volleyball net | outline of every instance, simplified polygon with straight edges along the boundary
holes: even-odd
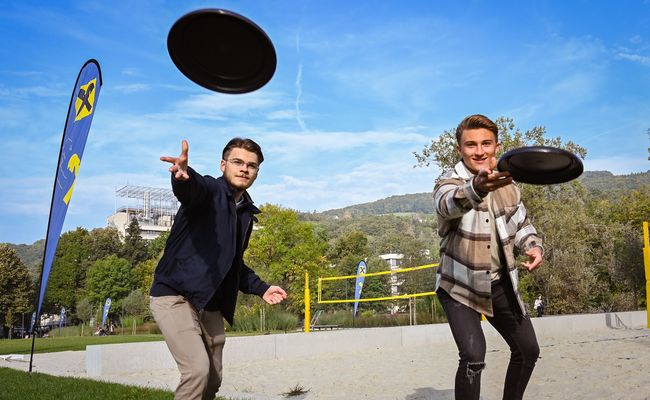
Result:
[[[318,278],[317,289],[317,304],[323,304],[352,303],[356,301],[365,302],[395,300],[435,295],[435,269],[440,264],[436,263],[414,267],[397,269],[354,275],[327,277]],[[364,277],[363,288],[360,299],[355,300],[354,291],[357,277]]]

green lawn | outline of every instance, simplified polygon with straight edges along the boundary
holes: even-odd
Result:
[[[93,345],[123,343],[140,342],[159,341],[163,340],[162,335],[115,335],[111,336],[76,336],[62,337],[36,338],[34,353],[44,353],[64,351],[81,351],[85,350],[87,345]],[[0,342],[0,355],[5,354],[30,354],[32,341],[31,339],[2,339]]]
[[[0,399],[53,399],[57,398],[69,400],[86,400],[90,399],[113,400],[144,400],[173,399],[173,392],[155,389],[146,389],[138,387],[95,381],[88,379],[77,378],[57,377],[39,373],[29,373],[8,368],[0,368],[0,382],[2,382],[2,389],[0,393]]]
[[[2,382],[0,393],[0,399],[52,399],[59,398],[69,400],[86,400],[90,399],[113,400],[158,400],[173,399],[174,393],[169,391],[103,382],[82,378],[58,377],[40,373],[29,373],[9,368],[0,367],[0,382]],[[217,396],[214,400],[234,400]]]
[[[141,342],[160,341],[164,340],[161,334],[141,334],[137,335],[121,335],[99,336],[71,336],[40,338],[36,338],[34,353],[45,353],[65,351],[85,351],[87,345],[94,345],[124,343]],[[0,355],[11,354],[30,354],[32,339],[0,339]],[[227,332],[227,337],[242,336],[250,336],[259,335],[261,332]],[[283,331],[273,331],[266,334],[286,333]]]

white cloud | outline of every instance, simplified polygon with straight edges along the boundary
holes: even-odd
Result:
[[[142,83],[133,83],[135,84],[117,85],[112,88],[113,89],[118,92],[129,94],[132,93],[148,91],[151,89],[151,85]]]
[[[332,176],[300,177],[293,175],[282,175],[277,182],[256,184],[251,191],[255,200],[259,203],[272,203],[303,211],[320,211],[373,201],[394,195],[409,193],[418,193],[431,191],[438,172],[435,168],[414,168],[408,158],[382,163],[371,162],[359,165],[348,172],[342,172]]]
[[[270,120],[292,120],[296,118],[296,111],[292,109],[285,109],[283,110],[279,110],[270,112],[266,114],[266,117]]]
[[[0,87],[0,96],[8,98],[16,98],[51,97],[67,97],[71,94],[69,92],[65,92],[61,89],[57,87],[45,86],[40,85],[38,86],[8,88],[4,87]]]
[[[140,71],[138,68],[128,67],[129,68],[125,68],[121,71],[123,75],[132,76],[136,76],[140,75]]]
[[[620,52],[616,54],[618,58],[638,63],[645,66],[650,66],[650,56],[644,56],[636,54],[624,53]]]
[[[227,95],[218,93],[202,94],[193,95],[176,103],[173,108],[175,112],[188,118],[217,119],[217,120],[225,118],[229,116],[244,114],[254,111],[268,110],[275,106],[282,104],[282,97],[280,94],[262,91],[252,93],[239,95]]]
[[[304,152],[313,154],[322,151],[326,151],[347,150],[355,148],[370,146],[381,146],[394,144],[415,143],[419,144],[428,142],[428,137],[410,130],[404,132],[396,130],[394,131],[373,131],[353,132],[339,131],[299,133],[279,132],[273,132],[265,135],[265,140],[266,146],[276,152],[285,154],[290,153],[297,153]]]

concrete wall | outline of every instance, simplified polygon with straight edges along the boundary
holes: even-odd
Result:
[[[422,345],[445,342],[453,343],[453,338],[447,324],[377,328],[352,329],[303,333],[296,333],[228,338],[224,351],[224,364],[228,364],[249,362],[258,360],[285,359],[329,353],[351,352],[368,349],[402,347]],[[97,376],[135,372],[146,370],[175,369],[176,365],[164,342],[136,343],[87,346],[86,355],[87,376]],[[646,311],[631,312],[553,316],[532,319],[538,337],[551,336],[569,332],[575,332],[599,329],[625,329],[647,327]],[[486,336],[494,336],[499,334],[485,321],[484,330]]]

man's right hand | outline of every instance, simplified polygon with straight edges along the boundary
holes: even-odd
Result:
[[[166,156],[160,157],[160,161],[168,162],[174,164],[168,169],[174,176],[178,180],[185,181],[189,179],[188,168],[188,152],[189,146],[187,140],[182,140],[182,149],[181,153],[179,157],[168,157]]]
[[[482,193],[486,194],[499,188],[507,185],[513,182],[509,172],[493,172],[496,167],[496,158],[492,157],[490,161],[490,169],[483,169],[479,170],[473,181],[474,189]]]

